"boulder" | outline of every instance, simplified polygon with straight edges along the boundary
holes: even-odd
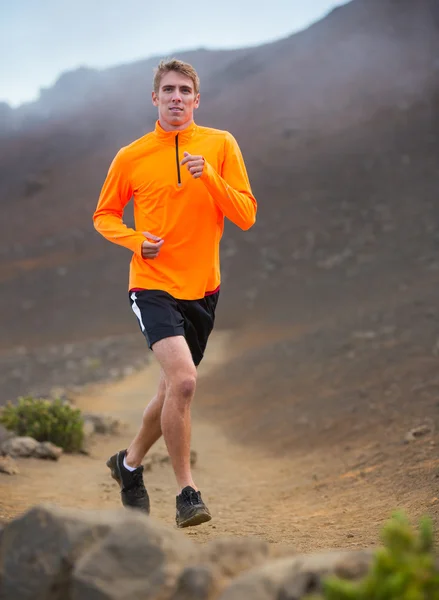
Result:
[[[126,509],[100,511],[96,510],[62,509],[48,505],[40,505],[7,524],[3,531],[0,550],[0,598],[12,598],[16,600],[79,600],[140,599],[155,598],[174,588],[179,574],[196,553],[195,545],[181,533],[157,522],[137,511]]]
[[[15,460],[8,456],[0,456],[0,473],[2,473],[10,475],[14,475],[19,473],[19,469],[17,464]]]
[[[39,442],[33,438],[25,436],[23,437],[17,436],[6,440],[2,445],[2,454],[15,458],[27,458],[32,457],[53,460],[58,460],[63,452],[63,450],[50,442]]]
[[[3,425],[0,424],[0,447],[1,447],[3,443],[12,437],[14,437],[14,434],[3,426]]]
[[[206,545],[203,551],[201,561],[205,563],[214,565],[219,576],[223,579],[231,579],[243,572],[251,569],[266,562],[269,560],[271,551],[269,543],[263,540],[252,537],[233,538],[225,537],[214,540]]]
[[[85,554],[79,558],[72,574],[71,600],[154,600],[158,598],[167,598],[173,589],[182,570],[197,553],[196,547],[183,535],[145,516],[141,518],[125,518],[114,526],[107,536]]]
[[[63,449],[57,446],[50,442],[40,442],[34,451],[32,456],[36,458],[44,459],[49,460],[58,460],[63,453]]]
[[[33,438],[25,436],[17,436],[9,439],[2,443],[2,453],[14,458],[19,457],[29,457],[33,455],[35,451],[39,444],[39,442]]]
[[[195,565],[197,566],[188,567],[182,571],[170,600],[209,600],[217,597],[217,593],[219,589],[219,583],[215,569],[207,565]]]
[[[110,415],[97,413],[87,413],[83,413],[84,426],[88,432],[93,432],[99,434],[114,434],[119,433],[123,425],[120,420]]]
[[[310,554],[270,561],[263,565],[249,571],[236,578],[220,595],[219,600],[299,600],[309,594],[317,593],[322,591],[321,582],[326,576],[334,574],[346,578],[354,579],[362,577],[366,574],[371,564],[373,555],[371,550],[363,550],[361,551],[340,551]]]

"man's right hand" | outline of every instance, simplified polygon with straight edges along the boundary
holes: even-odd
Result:
[[[155,259],[159,255],[161,247],[164,243],[164,239],[158,237],[148,232],[142,232],[146,239],[142,244],[142,257],[146,259]]]

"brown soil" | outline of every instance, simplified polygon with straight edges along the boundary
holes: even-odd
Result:
[[[207,420],[201,397],[194,407],[193,444],[199,458],[193,472],[214,517],[210,523],[183,532],[200,543],[218,536],[258,536],[274,544],[288,545],[302,551],[340,547],[365,547],[378,544],[380,526],[397,506],[404,508],[412,519],[428,512],[438,524],[439,510],[439,461],[437,451],[438,436],[434,431],[410,444],[401,444],[392,452],[388,449],[385,429],[369,428],[369,438],[363,436],[355,448],[356,464],[335,445],[328,451],[333,431],[318,431],[322,442],[303,451],[290,440],[287,455],[272,456],[264,446],[239,444],[227,435],[227,418],[223,415],[220,425]],[[118,489],[105,466],[106,457],[129,443],[148,397],[153,394],[158,372],[157,365],[153,362],[146,369],[119,382],[91,388],[74,400],[81,409],[117,416],[127,424],[119,436],[98,436],[89,455],[63,455],[58,463],[26,459],[19,460],[20,475],[15,476],[1,475],[0,519],[9,520],[36,504],[46,502],[68,507],[95,508],[117,507],[120,503]],[[155,466],[144,476],[150,494],[153,516],[174,527],[175,480],[169,464]],[[213,381],[226,377],[226,353],[230,357],[229,334],[216,333],[200,370],[200,393]],[[153,451],[166,452],[161,441]],[[247,339],[255,349],[255,337]],[[245,351],[243,341],[238,352]]]
[[[203,82],[203,99],[197,119],[199,124],[231,130],[242,148],[259,208],[256,226],[245,233],[227,223],[222,248],[222,293],[216,326],[235,330],[231,339],[216,333],[202,369],[194,410],[193,446],[199,456],[194,473],[215,520],[185,533],[201,542],[218,535],[255,535],[305,551],[335,547],[363,547],[378,543],[380,527],[395,508],[403,508],[413,520],[427,512],[439,527],[439,313],[437,297],[439,278],[438,140],[439,122],[437,0],[396,3],[390,0],[349,2],[303,33],[260,47],[227,52],[197,51],[180,56],[196,65]],[[145,102],[144,74],[153,67],[153,59],[110,70],[91,85],[91,74],[81,69],[62,78],[33,108],[55,117],[32,120],[24,108],[14,112],[9,133],[0,139],[1,194],[7,217],[0,220],[0,405],[23,394],[44,395],[53,386],[96,385],[74,398],[80,407],[119,415],[129,426],[118,438],[98,438],[90,456],[63,456],[58,464],[21,459],[19,476],[0,475],[0,519],[11,519],[39,501],[82,507],[118,507],[118,491],[105,466],[106,456],[129,443],[148,397],[153,393],[158,369],[152,365],[120,382],[95,385],[99,378],[142,360],[144,344],[126,300],[128,254],[95,234],[90,217],[114,152],[152,127],[157,115]],[[145,473],[155,517],[173,525],[175,484],[169,464]],[[430,429],[426,435],[404,445],[406,432],[425,422]],[[219,90],[230,89],[226,103]],[[132,206],[125,215],[132,224]]]

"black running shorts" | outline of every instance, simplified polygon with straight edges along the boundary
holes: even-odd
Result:
[[[129,296],[132,309],[137,318],[140,328],[146,339],[150,350],[153,344],[164,338],[181,335],[185,337],[191,352],[194,363],[197,367],[203,358],[209,336],[213,328],[215,319],[215,311],[219,295],[219,291],[198,300],[182,300],[176,299],[168,293],[159,290],[130,291]]]

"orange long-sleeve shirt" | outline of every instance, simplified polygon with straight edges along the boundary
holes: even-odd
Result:
[[[224,227],[224,216],[245,231],[255,223],[257,204],[251,189],[242,155],[234,137],[228,132],[199,126],[193,123],[183,131],[165,132],[157,122],[154,130],[119,151],[112,162],[101,192],[93,218],[95,229],[108,240],[132,250],[129,279],[129,289],[158,289],[166,291],[176,298],[189,300],[201,298],[220,286],[220,270],[219,247]],[[145,230],[164,240],[159,256],[153,260],[142,258],[141,249]],[[195,180],[185,167],[180,166],[184,151],[205,157],[203,175]],[[123,210],[132,197],[134,201],[135,230],[123,224]]]

